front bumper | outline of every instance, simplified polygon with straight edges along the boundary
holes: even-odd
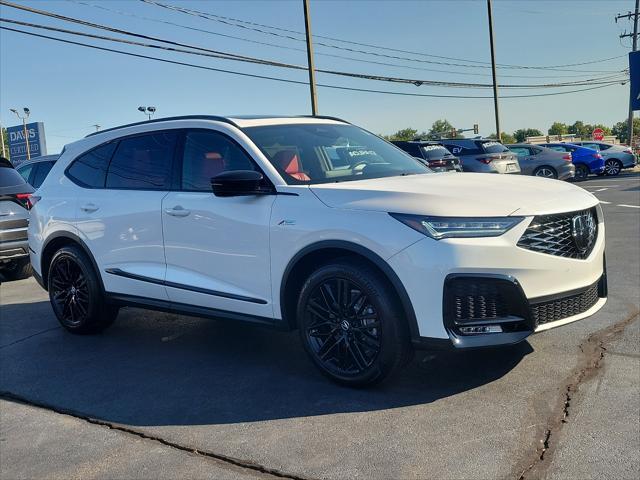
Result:
[[[544,330],[588,317],[601,308],[606,300],[606,279],[604,262],[605,232],[601,217],[598,226],[598,235],[592,250],[586,259],[569,258],[533,251],[516,245],[534,217],[528,218],[502,236],[489,238],[468,238],[448,239],[437,241],[427,238],[414,244],[387,260],[404,285],[415,312],[416,324],[411,329],[414,343],[440,344],[462,348],[509,344],[523,340],[534,332]],[[498,333],[462,334],[459,329],[453,328],[449,318],[451,304],[445,297],[447,281],[460,276],[479,278],[493,277],[505,279],[517,285],[519,293],[516,303],[520,305],[520,321],[506,320],[509,326],[505,331]],[[598,293],[594,303],[574,314],[571,309],[566,316],[560,315],[542,323],[535,320],[531,310],[556,298],[562,299],[582,292],[596,285]],[[562,301],[557,308],[562,308]]]

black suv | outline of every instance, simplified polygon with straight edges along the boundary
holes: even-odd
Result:
[[[416,158],[433,170],[437,172],[446,171],[462,171],[462,167],[459,158],[453,155],[443,144],[436,141],[430,141],[416,140],[414,141],[393,141],[392,143],[403,150]]]

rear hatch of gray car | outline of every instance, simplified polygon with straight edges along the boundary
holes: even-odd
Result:
[[[484,153],[475,158],[478,160],[486,164],[490,164],[495,168],[498,173],[509,173],[518,174],[521,172],[517,156],[501,143],[493,140],[477,140],[475,145]]]

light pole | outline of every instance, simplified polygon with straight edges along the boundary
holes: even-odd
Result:
[[[101,126],[98,124],[93,124],[95,125],[91,125],[96,129],[96,132],[99,131],[99,130]]]
[[[156,107],[152,106],[146,106],[148,107],[140,106],[139,105],[138,110],[139,111],[148,116],[148,120],[151,120],[151,116],[156,113]]]
[[[27,160],[30,160],[30,148],[27,128],[26,125],[26,120],[30,117],[30,112],[29,108],[25,107],[23,109],[24,114],[21,116],[19,112],[15,109],[10,109],[18,118],[22,120],[23,126],[23,132],[26,144],[26,148]]]
[[[2,157],[7,158],[6,153],[4,138],[4,133],[2,125],[0,123],[0,142],[2,146]]]

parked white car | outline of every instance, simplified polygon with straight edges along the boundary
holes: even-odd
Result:
[[[392,374],[410,359],[414,348],[450,347],[458,349],[513,344],[533,333],[587,317],[602,307],[606,300],[605,235],[602,212],[595,196],[576,186],[543,178],[487,174],[435,173],[393,145],[347,122],[326,117],[232,118],[194,116],[154,120],[98,132],[67,146],[35,197],[29,229],[31,260],[38,282],[48,290],[54,312],[63,326],[73,333],[96,333],[112,323],[121,307],[132,306],[246,322],[288,330],[298,328],[304,346],[319,369],[334,380],[350,385],[372,384]]]

